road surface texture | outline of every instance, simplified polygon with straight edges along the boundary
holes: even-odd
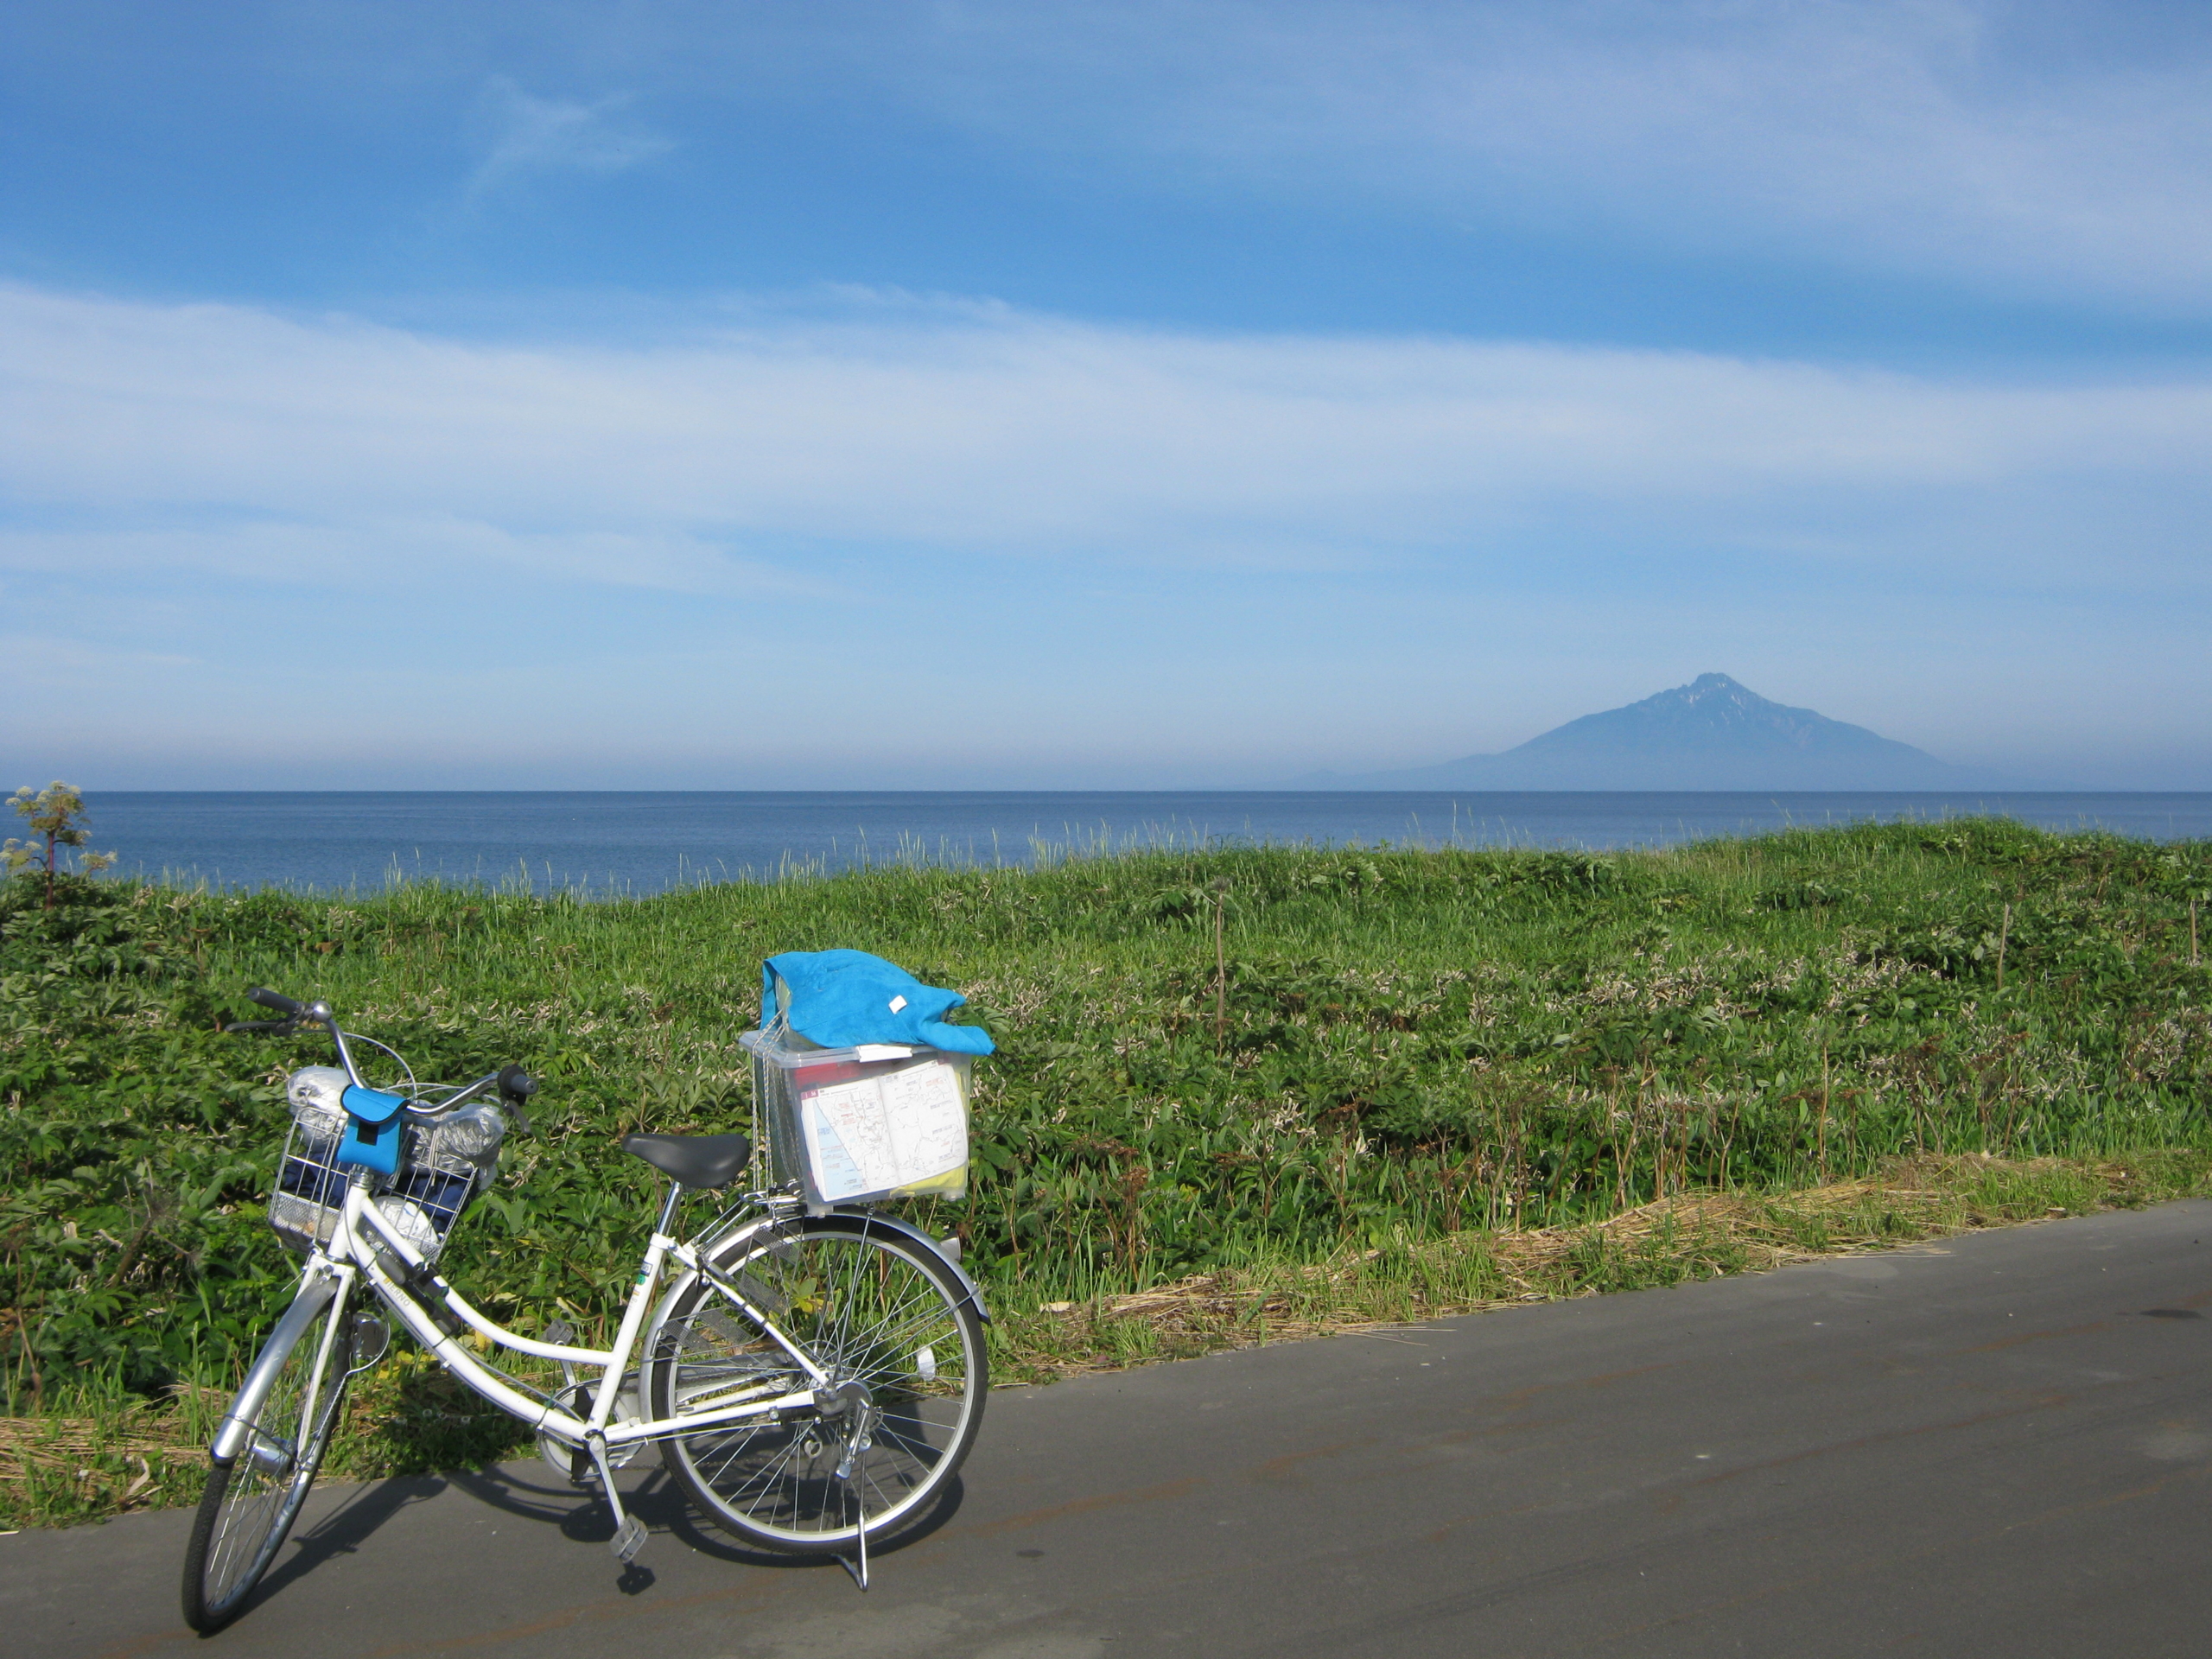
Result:
[[[693,1525],[655,1465],[625,1471],[654,1536],[627,1576],[607,1550],[604,1512],[535,1462],[493,1473],[320,1490],[253,1609],[204,1644],[181,1626],[175,1584],[188,1515],[132,1516],[100,1528],[0,1537],[0,1650],[22,1656],[605,1656],[1058,1659],[1121,1655],[2206,1655],[2212,1643],[2212,1203],[2067,1221],[1665,1290],[1532,1307],[1373,1335],[1297,1344],[994,1395],[957,1505],[928,1535],[878,1558],[867,1596],[835,1565],[766,1565]]]

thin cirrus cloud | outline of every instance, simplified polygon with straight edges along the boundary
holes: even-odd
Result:
[[[477,114],[481,156],[467,179],[467,194],[474,200],[502,186],[537,173],[572,171],[602,176],[619,173],[668,152],[676,146],[669,137],[620,121],[619,113],[629,100],[618,94],[588,102],[537,97],[505,76],[493,76],[483,89]]]
[[[1574,543],[1588,553],[1689,544],[1874,568],[1905,561],[2001,581],[2066,580],[2092,546],[2103,577],[2194,585],[2183,527],[2202,507],[2212,383],[1991,384],[1704,354],[1436,340],[1209,335],[1083,323],[977,307],[854,304],[835,321],[772,315],[650,346],[490,343],[237,306],[156,304],[19,288],[0,289],[0,564],[20,570],[125,560],[132,568],[251,566],[276,525],[298,543],[297,572],[349,569],[375,540],[468,563],[534,569],[549,581],[719,591],[734,567],[759,581],[797,545],[1299,570],[1446,562]],[[2114,548],[2111,508],[2124,497],[2143,529]]]
[[[849,601],[851,595],[836,584],[734,554],[728,548],[656,526],[636,530],[589,531],[520,529],[477,518],[437,514],[382,517],[368,512],[340,518],[245,513],[211,524],[197,512],[187,521],[154,528],[124,525],[0,528],[0,572],[122,584],[187,571],[246,584],[271,582],[339,588],[366,582],[435,584],[470,570],[494,582],[508,577],[581,589],[610,587],[725,598],[766,596],[808,601]]]
[[[1866,3],[1688,4],[1639,0],[1435,6],[1419,0],[1147,1],[1121,8],[976,0],[953,11],[902,13],[887,24],[907,36],[883,93],[1047,154],[1120,156],[1141,173],[1181,168],[1192,189],[1236,180],[1292,196],[1380,198],[1455,218],[1489,214],[1569,237],[1628,238],[1691,253],[1752,254],[1959,281],[2033,296],[2202,315],[2212,262],[2212,34],[2186,8],[2014,4],[1996,0],[1871,0]],[[846,40],[849,73],[885,72],[855,35]]]
[[[413,192],[461,189],[479,202],[537,180],[630,174],[682,143],[690,167],[683,253],[715,233],[731,200],[747,208],[737,260],[774,241],[784,215],[819,213],[831,226],[884,207],[840,185],[891,177],[952,212],[1015,204],[1038,191],[1137,228],[1135,247],[1088,246],[1105,280],[1153,255],[1135,205],[1229,213],[1328,227],[1420,223],[1461,232],[1469,261],[1529,253],[1632,273],[1640,259],[1707,261],[1717,284],[1867,272],[1923,283],[2082,310],[2202,318],[2212,286],[2212,9],[2189,0],[973,0],[929,7],[888,0],[798,7],[641,0],[616,8],[337,0],[255,22],[188,30],[179,54],[148,49],[122,110],[86,40],[143,30],[84,30],[80,7],[30,6],[16,56],[67,91],[54,153],[71,203],[144,166],[122,118],[149,99],[181,157],[211,154],[204,86],[251,64],[257,143],[264,125],[386,167]],[[811,276],[935,280],[867,244]],[[622,219],[625,282],[653,285],[658,219]],[[461,178],[445,140],[458,122],[469,127]]]

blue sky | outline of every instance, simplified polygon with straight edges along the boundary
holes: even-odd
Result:
[[[2091,785],[2211,787],[2212,10],[2196,3],[1084,3],[170,4],[15,0],[0,38],[0,762],[93,786],[1178,786],[1420,764],[1493,748],[1712,670],[1963,762]]]

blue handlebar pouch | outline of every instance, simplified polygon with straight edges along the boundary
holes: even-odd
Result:
[[[404,1096],[350,1085],[343,1091],[342,1101],[348,1120],[336,1154],[336,1162],[342,1166],[357,1166],[387,1175],[396,1173],[405,1123],[398,1116],[406,1102]]]

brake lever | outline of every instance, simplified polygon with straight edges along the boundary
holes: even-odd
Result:
[[[512,1064],[499,1071],[497,1080],[503,1103],[514,1125],[524,1135],[533,1133],[531,1120],[524,1109],[524,1103],[537,1091],[537,1083],[518,1065]]]
[[[274,1033],[288,1034],[298,1031],[302,1022],[297,1020],[242,1022],[231,1024],[222,1027],[221,1034],[229,1035],[249,1033]]]

